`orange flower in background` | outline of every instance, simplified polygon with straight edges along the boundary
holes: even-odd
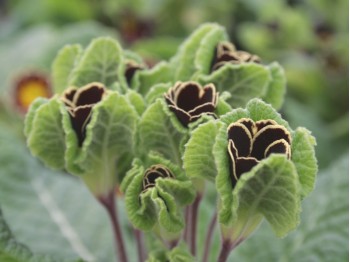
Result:
[[[14,84],[14,89],[13,96],[15,105],[21,112],[26,113],[31,103],[38,97],[43,97],[48,98],[52,96],[52,91],[50,82],[48,76],[42,73],[35,72],[31,72],[18,76]]]

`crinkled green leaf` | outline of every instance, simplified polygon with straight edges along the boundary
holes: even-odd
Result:
[[[61,93],[67,88],[70,82],[71,74],[74,68],[79,60],[80,56],[82,53],[82,49],[81,45],[78,44],[74,45],[67,45],[60,50],[54,61],[52,65],[52,76],[53,88],[56,93]]]
[[[181,243],[181,244],[171,250],[167,252],[167,257],[170,262],[193,262],[197,261],[190,253],[187,246],[183,243]]]
[[[137,91],[143,95],[147,94],[151,88],[152,87],[157,84],[164,83],[168,83],[173,81],[173,73],[168,63],[164,62],[161,62],[157,64],[157,65],[150,69],[148,69],[136,71],[131,84],[133,89],[137,90]]]
[[[79,157],[76,159],[76,163],[87,173],[94,172],[93,176],[115,176],[116,171],[120,181],[130,167],[133,156],[133,137],[136,124],[138,117],[136,112],[125,97],[115,92],[113,92],[95,106],[93,107],[91,120],[86,129],[86,137],[83,143]]]
[[[237,65],[231,64],[227,64],[216,71],[209,75],[201,75],[199,78],[199,82],[204,85],[204,84],[213,83],[219,92],[227,91],[231,93],[231,97],[228,98],[227,101],[233,108],[245,106],[248,101],[253,98],[259,97],[263,97],[265,94],[271,77],[268,69],[261,65],[253,63],[246,63]]]
[[[181,125],[173,114],[167,110],[164,100],[158,99],[155,103],[149,106],[141,118],[137,130],[137,140],[138,138],[137,147],[138,153],[143,157],[147,156],[150,151],[154,151],[162,154],[166,158],[181,166],[180,144],[186,130]]]
[[[316,142],[314,138],[307,129],[303,128],[297,128],[293,135],[292,146],[291,148],[292,152],[292,160],[296,167],[299,177],[300,182],[302,189],[301,193],[303,197],[307,196],[314,188],[315,181],[317,172],[318,171],[317,160],[315,156],[315,148]]]
[[[83,86],[92,82],[100,82],[108,87],[117,81],[124,81],[123,74],[122,53],[121,48],[117,42],[111,38],[98,38],[93,40],[87,48],[83,53],[73,72],[72,73],[72,77],[69,83],[70,84],[78,87]]]
[[[188,177],[193,178],[204,178],[213,181],[217,173],[215,163],[215,159],[212,151],[216,136],[218,131],[219,123],[214,121],[210,121],[201,125],[191,132],[191,136],[185,147],[185,151],[183,157],[184,168]]]
[[[274,154],[262,161],[250,171],[240,177],[233,191],[233,205],[232,209],[233,215],[238,220],[253,216],[256,214],[261,214],[266,218],[273,230],[278,237],[283,237],[292,230],[296,228],[299,223],[299,216],[301,211],[300,202],[300,186],[298,176],[294,164],[283,155]]]
[[[32,130],[33,125],[33,121],[37,110],[40,106],[48,102],[48,99],[40,97],[39,97],[32,102],[26,115],[25,121],[24,124],[24,133],[26,137],[29,137]]]
[[[217,116],[220,116],[225,114],[231,111],[232,111],[232,107],[226,102],[226,99],[223,99],[220,95],[220,99],[219,97],[218,102],[214,112],[215,112]]]
[[[55,169],[60,169],[64,167],[65,138],[65,137],[61,123],[61,118],[60,109],[62,105],[58,97],[54,97],[46,103],[41,105],[36,111],[32,123],[32,127],[28,126],[31,131],[27,140],[28,147],[30,148],[32,154],[37,157],[48,166]]]
[[[158,98],[163,98],[165,93],[168,91],[171,86],[171,84],[169,83],[161,83],[153,86],[152,86],[145,97],[146,102],[149,104],[153,103]]]
[[[144,99],[140,94],[133,90],[129,89],[126,93],[125,96],[128,101],[134,108],[140,117],[142,115],[146,108],[146,105]]]
[[[268,102],[269,103],[276,109],[280,109],[283,103],[284,97],[286,90],[286,77],[283,68],[276,62],[274,62],[267,66],[269,68],[271,76],[271,79],[268,85],[266,94],[262,97],[264,101]]]
[[[144,176],[145,169],[139,161],[135,161],[133,167],[128,173],[124,179],[121,186],[122,189],[125,193],[125,200],[127,213],[130,220],[134,226],[143,230],[153,230],[157,222],[166,232],[179,232],[183,227],[183,220],[179,207],[189,204],[194,200],[195,192],[191,182],[189,181],[182,181],[177,179],[178,173],[174,172],[172,168],[168,167],[174,175],[176,179],[157,179],[154,187],[142,193],[142,183]],[[174,170],[178,170],[177,166]],[[158,164],[160,162],[154,162]]]
[[[179,48],[177,53],[171,62],[174,70],[174,79],[177,81],[186,81],[190,80],[193,75],[199,70],[200,72],[207,71],[210,66],[212,58],[214,54],[216,44],[223,40],[225,40],[227,37],[225,30],[217,24],[213,23],[206,23],[201,26],[192,33]]]
[[[280,260],[295,262],[322,261],[326,262],[341,261],[348,261],[349,253],[349,155],[345,154],[336,161],[328,168],[319,173],[315,189],[308,198],[303,201],[300,227],[296,231],[285,237],[282,241],[276,238],[267,225],[262,225],[260,229],[250,238],[243,244],[238,247],[231,255],[229,260],[236,261],[249,261],[253,262],[268,261],[282,261]]]

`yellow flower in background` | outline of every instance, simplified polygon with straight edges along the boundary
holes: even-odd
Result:
[[[13,95],[15,104],[17,108],[21,111],[25,113],[28,109],[31,103],[38,97],[42,97],[49,98],[52,94],[51,85],[49,81],[48,76],[42,73],[34,72],[29,72],[31,73],[26,73],[17,77],[17,79],[14,84],[14,91]]]

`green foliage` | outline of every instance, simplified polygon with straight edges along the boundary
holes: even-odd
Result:
[[[122,76],[123,72],[122,56],[121,49],[118,43],[114,40],[110,38],[97,38],[99,39],[93,40],[81,56],[81,58],[74,68],[69,84],[79,87],[79,86],[83,86],[92,82],[101,82],[107,87],[111,86],[113,83],[118,81],[125,85],[124,80]]]

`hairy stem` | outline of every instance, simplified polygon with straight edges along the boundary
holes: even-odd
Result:
[[[139,230],[134,228],[134,234],[136,241],[138,256],[138,258],[139,262],[142,262],[146,260],[146,252],[144,243],[143,232]]]
[[[220,253],[217,261],[220,262],[226,262],[230,254],[232,249],[232,245],[230,241],[231,240],[224,239],[222,243],[222,245]]]
[[[217,218],[217,212],[214,212],[214,213],[210,222],[208,231],[206,237],[204,250],[202,262],[207,262],[209,258],[210,245],[212,240],[212,238],[216,224]]]
[[[202,194],[201,193],[197,193],[197,195],[192,205],[191,206],[191,217],[190,236],[190,249],[193,256],[196,256],[196,247],[197,225],[197,221],[199,206],[200,202],[202,198]]]
[[[117,214],[116,204],[115,199],[115,195],[113,190],[110,190],[112,191],[105,196],[102,196],[98,197],[98,199],[102,205],[106,208],[108,214],[112,225],[115,240],[116,248],[116,252],[119,259],[119,262],[126,262],[128,261],[126,255],[125,247],[121,229],[120,226]]]

